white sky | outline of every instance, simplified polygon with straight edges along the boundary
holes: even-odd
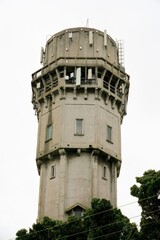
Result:
[[[158,98],[160,94],[160,82],[159,78],[160,64],[160,0],[88,0],[63,0],[59,1],[49,0],[0,0],[0,80],[1,90],[0,97],[1,107],[0,132],[0,240],[8,240],[14,238],[18,229],[31,227],[36,220],[37,214],[39,179],[35,162],[36,148],[37,120],[31,105],[31,74],[41,67],[39,62],[40,56],[40,48],[45,45],[46,39],[51,35],[66,28],[86,26],[87,17],[89,20],[89,26],[95,28],[102,30],[107,29],[108,34],[115,39],[123,39],[125,44],[125,63],[126,71],[130,76],[130,92],[128,106],[128,114],[124,119],[122,126],[122,159],[123,161],[120,176],[118,182],[118,207],[137,200],[130,195],[130,188],[135,182],[135,177],[143,174],[145,170],[152,169],[159,170],[160,128],[160,110]],[[130,218],[140,214],[140,210],[135,203],[122,208],[124,214]],[[138,222],[138,217],[131,220]]]

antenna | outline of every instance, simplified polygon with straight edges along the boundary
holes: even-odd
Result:
[[[89,18],[87,18],[86,25],[86,27],[89,27]]]
[[[44,56],[45,52],[43,47],[41,47],[40,62],[42,64],[44,60]]]
[[[119,62],[124,68],[125,63],[124,62],[124,41],[122,40],[116,40],[116,44],[118,49],[119,57]]]
[[[104,30],[104,46],[107,47],[107,30]]]

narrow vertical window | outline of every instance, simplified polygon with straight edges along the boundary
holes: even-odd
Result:
[[[103,166],[103,178],[105,178],[106,180],[107,176],[107,167],[105,166]]]
[[[108,125],[107,126],[107,141],[111,142],[112,144],[112,127]]]
[[[75,133],[77,135],[83,135],[83,119],[76,119]]]
[[[55,165],[51,166],[51,171],[50,178],[55,178]]]
[[[46,141],[48,141],[52,139],[52,124],[50,124],[47,126],[46,133]]]

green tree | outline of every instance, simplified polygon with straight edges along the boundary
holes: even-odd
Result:
[[[138,231],[135,224],[131,224],[128,218],[123,215],[119,209],[113,208],[113,207],[110,202],[104,199],[93,199],[91,203],[91,208],[87,214],[86,222],[87,220],[88,222],[88,216],[89,218],[90,224],[87,223],[84,225],[89,226],[89,230],[88,239],[94,239],[98,238],[102,240],[123,240],[128,239],[128,236],[130,237],[129,239],[133,239],[131,240],[137,239],[138,233]]]
[[[16,234],[17,238],[16,239],[26,240],[27,238],[26,239],[27,235],[27,230],[26,229],[23,229],[19,230]]]
[[[55,221],[45,217],[41,223],[32,224],[34,225],[28,231],[24,229],[18,231],[16,235],[17,236],[16,240],[60,240],[90,240],[98,238],[102,240],[127,240],[125,239],[135,240],[138,233],[137,229],[135,225],[130,223],[129,219],[122,214],[120,210],[113,208],[110,202],[104,199],[93,199],[91,203],[91,207],[85,212],[83,217],[70,216],[66,222],[59,221]]]
[[[138,186],[134,184],[131,188],[131,194],[136,197],[138,198],[138,202],[142,209],[140,227],[141,225],[140,235],[140,239],[151,240],[155,240],[160,239],[160,201],[159,197],[160,191],[160,171],[150,170],[149,170],[145,172],[144,173],[142,177],[136,177],[136,182],[137,180]]]
[[[56,221],[49,219],[51,218],[45,217],[41,223],[37,223],[32,225],[32,229],[31,227],[28,232],[26,229],[22,229],[17,232],[16,235],[16,240],[46,240],[57,239],[62,236],[62,229],[63,223],[60,221]]]
[[[61,232],[62,234],[63,239],[66,240],[80,240],[87,239],[87,236],[88,232],[84,221],[82,217],[80,217],[70,216],[67,221],[63,224],[63,231]]]

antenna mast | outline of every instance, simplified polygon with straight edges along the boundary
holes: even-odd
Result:
[[[86,27],[89,27],[89,18],[87,18],[86,25]]]
[[[116,44],[118,48],[119,56],[119,63],[124,67],[125,67],[124,52],[124,41],[122,40],[116,40]]]

